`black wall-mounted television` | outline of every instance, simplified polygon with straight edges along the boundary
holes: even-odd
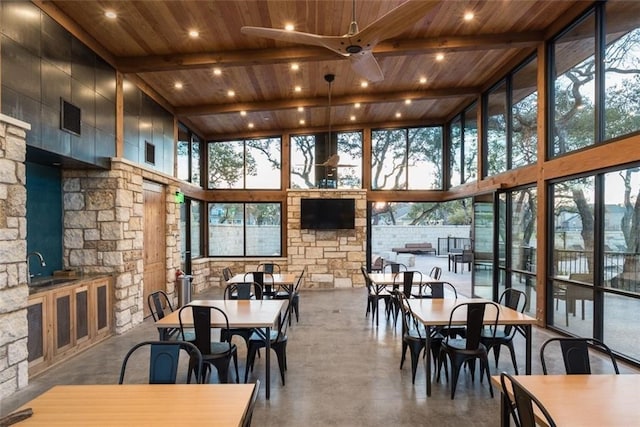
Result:
[[[330,230],[337,229],[355,229],[355,199],[323,199],[319,198],[305,199],[301,199],[301,229],[308,229]]]

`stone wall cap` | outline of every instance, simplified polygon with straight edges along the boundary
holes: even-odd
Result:
[[[0,113],[0,122],[2,122],[27,130],[31,130],[31,125],[28,123],[12,117],[8,116],[4,114]]]

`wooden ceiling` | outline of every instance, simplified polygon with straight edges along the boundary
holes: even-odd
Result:
[[[168,1],[53,0],[35,2],[88,43],[128,77],[140,82],[189,126],[207,140],[243,135],[270,135],[288,131],[296,133],[327,129],[329,122],[335,129],[368,126],[442,123],[472,101],[498,77],[535,50],[557,19],[567,22],[592,2],[543,0],[433,1],[431,8],[424,8],[426,0],[413,1],[415,10],[430,9],[425,13],[420,13],[406,26],[395,24],[386,31],[390,36],[376,45],[373,52],[384,74],[384,80],[361,87],[362,77],[353,70],[348,59],[321,47],[300,45],[244,35],[239,29],[243,26],[283,28],[286,23],[293,22],[296,31],[338,36],[347,33],[352,17],[352,0],[294,0]],[[399,0],[355,0],[356,17],[360,30],[405,1]],[[329,118],[329,85],[323,77],[329,73],[336,75],[331,87],[331,114]],[[467,23],[462,16],[470,10],[475,17]],[[116,12],[117,19],[105,18],[107,9]],[[189,30],[198,30],[199,38],[189,38]],[[299,63],[299,71],[291,71],[291,63]],[[183,84],[182,90],[174,88],[176,81]],[[214,75],[214,68],[220,68],[221,75]],[[440,62],[436,58],[437,53],[445,55]],[[229,97],[228,90],[234,90],[235,96]]]

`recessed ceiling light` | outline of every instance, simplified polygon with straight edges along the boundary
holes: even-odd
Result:
[[[419,83],[422,84],[426,84],[427,80],[426,77],[422,77],[419,79]]]
[[[240,110],[240,115],[244,117],[245,116],[247,115],[247,112],[243,110],[241,112]]]
[[[254,124],[250,122],[249,124],[248,122],[248,128],[252,129],[253,127],[254,129]]]
[[[362,106],[361,105],[359,102],[356,102],[354,105],[355,108],[358,109]]]
[[[177,89],[182,89],[183,87],[183,86],[182,82],[175,82],[174,84],[174,88]]]
[[[303,106],[299,106],[297,109],[298,112],[302,112],[304,111],[304,107]]]
[[[362,88],[367,88],[368,86],[368,82],[366,81],[361,81],[361,84],[360,84]]]
[[[291,66],[291,70],[296,71],[300,70],[299,69],[299,64],[297,63],[292,63]]]
[[[106,10],[104,14],[106,18],[111,19],[116,19],[117,17],[117,13],[111,10]]]
[[[351,121],[355,121],[356,120],[356,116],[355,115],[351,115],[350,118]]]
[[[412,100],[410,99],[406,99],[405,102],[406,105],[410,105],[412,102]]]
[[[213,74],[217,76],[220,76],[222,74],[222,70],[219,68],[214,68],[213,70]]]
[[[199,36],[199,32],[196,30],[190,30],[188,34],[190,38],[198,38]]]
[[[286,23],[284,29],[287,31],[294,31],[295,28],[293,24],[289,23]]]
[[[442,61],[444,58],[444,54],[442,53],[438,53],[435,58],[437,62],[438,61]]]
[[[395,117],[397,118],[401,118],[402,116],[400,112],[396,112]]]
[[[301,86],[295,86],[294,89],[295,92],[301,92],[302,89]]]
[[[227,95],[229,97],[234,97],[235,95],[235,91],[233,90],[228,90]]]
[[[466,21],[470,21],[474,19],[474,13],[470,11],[466,12],[465,12],[464,16],[464,20]]]
[[[300,119],[299,122],[300,125],[303,125],[307,122],[303,119]]]

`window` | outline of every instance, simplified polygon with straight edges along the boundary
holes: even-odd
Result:
[[[332,141],[327,143],[328,133],[323,133],[307,135],[291,135],[291,165],[290,174],[291,188],[301,189],[314,188],[330,188],[353,189],[362,188],[362,132],[356,131],[352,132],[338,132],[331,135]]]
[[[477,180],[478,148],[477,115],[477,108],[475,103],[471,107],[465,110],[464,117],[463,140],[464,166],[464,177],[463,182],[471,182]]]
[[[640,16],[640,2],[607,2],[606,7],[606,31],[605,74],[605,139],[614,138],[640,130],[640,103],[637,95],[640,91]]]
[[[201,232],[202,216],[202,202],[194,200],[190,200],[190,226],[191,254],[192,259],[198,258],[202,256]]]
[[[451,123],[449,131],[449,160],[450,182],[451,187],[458,185],[462,183],[462,126],[462,120],[460,116],[457,116]]]
[[[488,92],[484,98],[486,105],[486,113],[484,117],[486,121],[485,134],[486,147],[485,160],[484,164],[485,176],[490,176],[505,172],[512,169],[537,163],[537,59],[534,55],[526,61]]]
[[[571,28],[554,42],[552,48],[552,62],[554,68],[551,77],[553,86],[551,103],[553,107],[553,147],[550,153],[557,155],[572,151],[594,144],[596,140],[595,129],[595,80],[596,66],[594,53],[595,49],[595,14],[591,13],[584,19]]]
[[[278,256],[282,255],[281,242],[281,205],[277,203],[211,203],[209,207],[209,256]]]
[[[263,138],[247,140],[212,142],[208,143],[208,189],[281,189],[280,173],[281,165],[281,138]]]
[[[385,129],[372,131],[372,159],[371,163],[372,189],[383,190],[398,190],[441,189],[443,180],[442,173],[442,127],[423,127],[421,128],[397,129]]]
[[[183,125],[179,123],[178,130],[177,155],[177,178],[184,181],[194,183],[192,184],[201,185],[200,176],[200,149],[201,143],[199,138]]]

